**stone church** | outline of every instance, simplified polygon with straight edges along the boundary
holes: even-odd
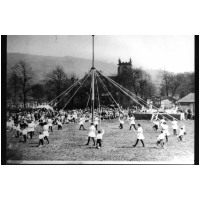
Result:
[[[132,69],[132,62],[131,57],[129,62],[121,62],[120,58],[118,61],[118,76],[120,77],[124,72],[127,73]]]

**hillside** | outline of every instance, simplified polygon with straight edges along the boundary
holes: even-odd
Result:
[[[36,73],[37,71],[38,79],[38,80],[42,80],[44,76],[44,74],[49,72],[50,71],[55,68],[55,66],[59,65],[63,66],[63,67],[67,73],[71,73],[74,72],[77,76],[81,77],[86,73],[89,71],[92,66],[92,60],[88,59],[77,58],[68,56],[63,57],[43,56],[26,54],[16,53],[7,53],[7,70],[21,60],[26,60],[31,66]],[[103,71],[104,75],[117,74],[117,64],[103,62],[99,61],[95,61],[94,64],[97,69]],[[144,69],[145,71],[151,75],[153,81],[155,82],[159,81],[157,79],[158,70],[152,70]]]
[[[37,71],[38,77],[40,81],[43,77],[45,73],[47,73],[53,69],[58,65],[62,66],[67,73],[71,73],[73,72],[79,76],[80,77],[82,76],[89,71],[92,66],[92,60],[79,58],[72,57],[68,56],[62,57],[42,56],[25,54],[15,53],[8,53],[7,56],[7,69],[8,69],[19,61],[21,60],[25,60],[26,61],[30,64],[34,71]],[[110,63],[103,62],[99,61],[95,61],[94,64],[97,69],[102,71],[105,75],[116,74],[117,72],[117,65]]]

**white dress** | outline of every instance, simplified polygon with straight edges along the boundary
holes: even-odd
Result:
[[[96,116],[94,123],[96,125],[98,125],[98,118]]]
[[[131,122],[131,126],[133,124],[135,124],[135,118],[133,117],[130,118]]]
[[[90,128],[90,130],[88,134],[89,137],[96,137],[95,130],[96,130],[94,125],[93,124]]]
[[[174,129],[178,129],[177,122],[178,121],[172,121],[172,128]]]
[[[163,133],[167,136],[171,135],[170,134],[168,130],[168,125],[163,125]]]
[[[144,138],[143,131],[142,127],[139,127],[137,131],[138,131],[137,135],[137,139],[141,140],[142,139],[143,141]]]
[[[49,135],[48,129],[49,129],[48,125],[44,125],[43,128],[43,135],[48,137]]]
[[[162,139],[163,140],[165,136],[165,133],[160,133],[158,137],[157,138],[158,141]]]
[[[34,132],[35,130],[34,131],[35,124],[34,123],[30,123],[28,124],[28,128],[27,132]]]

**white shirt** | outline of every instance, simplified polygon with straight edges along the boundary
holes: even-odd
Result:
[[[142,127],[138,127],[137,132],[137,139],[144,139],[143,131]]]
[[[124,121],[120,119],[119,118],[119,122],[122,124],[124,124]]]
[[[42,135],[41,133],[39,136],[39,139],[43,139],[44,137],[43,133]]]
[[[98,119],[99,121],[98,117],[96,117],[94,123],[96,126],[98,123]]]
[[[102,139],[103,136],[105,132],[103,129],[102,132],[97,134],[96,139]]]
[[[135,119],[136,118],[132,117],[129,119],[131,120],[131,124],[135,124]]]
[[[164,133],[160,133],[157,139],[158,140],[164,139],[165,138],[165,134]]]
[[[172,121],[172,128],[174,129],[178,129],[177,122],[178,121]]]
[[[43,131],[48,131],[49,127],[47,124],[43,126]]]
[[[159,121],[153,121],[153,123],[159,127]]]
[[[61,126],[62,126],[62,123],[59,121],[56,123]]]
[[[30,132],[35,131],[34,127],[35,129],[35,123],[32,122],[28,124],[28,132]]]
[[[52,120],[50,119],[48,119],[48,125],[51,126],[52,126]]]
[[[80,123],[78,124],[82,125],[84,125],[82,124],[86,121],[85,120],[84,118],[80,118]]]
[[[91,137],[96,137],[95,133],[95,129],[96,130],[94,125],[93,124],[90,128],[88,136]]]
[[[184,134],[185,131],[182,129],[180,129],[179,136],[185,135]]]
[[[22,135],[27,135],[27,129],[25,129],[22,131]]]

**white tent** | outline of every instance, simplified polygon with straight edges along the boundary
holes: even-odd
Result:
[[[44,108],[48,110],[51,109],[49,110],[53,110],[53,108],[51,106],[47,105],[40,105],[36,107],[36,109],[40,109]]]

